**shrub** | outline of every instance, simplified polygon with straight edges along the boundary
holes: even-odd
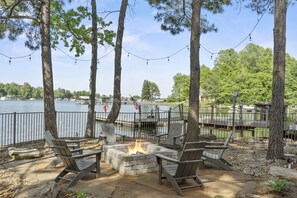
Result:
[[[275,178],[271,178],[268,182],[270,187],[271,186],[274,190],[275,192],[280,193],[284,192],[285,191],[289,190],[289,189],[291,185],[291,184],[288,180],[284,179]]]
[[[87,195],[85,193],[81,192],[77,192],[77,198],[87,198]]]

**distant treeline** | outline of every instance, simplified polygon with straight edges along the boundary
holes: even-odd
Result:
[[[32,98],[41,99],[43,98],[43,88],[41,87],[33,87],[28,83],[26,82],[22,85],[21,85],[14,83],[9,83],[3,84],[5,83],[0,83],[0,97],[2,97],[6,96],[10,98],[17,99],[17,98],[22,99],[28,99]],[[55,97],[56,98],[60,98],[65,99],[65,98],[69,99],[73,98],[77,98],[80,96],[87,96],[89,95],[88,91],[76,91],[72,92],[68,90],[60,88],[59,88],[54,91]]]

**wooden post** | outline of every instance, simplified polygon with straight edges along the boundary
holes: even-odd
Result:
[[[139,105],[139,113],[138,126],[139,130],[141,127],[141,105]]]
[[[134,116],[133,125],[133,138],[135,142],[135,136],[136,130],[135,132],[136,120],[136,112],[134,112]]]
[[[184,118],[183,113],[183,104],[179,104],[178,107],[179,107],[180,119],[183,120],[184,119],[183,116]]]
[[[266,127],[270,126],[269,125],[269,109],[271,108],[267,107],[265,113],[265,115]]]
[[[170,106],[168,113],[168,130],[167,131],[169,135],[170,124],[171,118],[171,108]]]
[[[240,105],[239,108],[239,123],[241,124],[240,131],[240,137],[243,137],[243,105]]]
[[[156,105],[155,108],[155,119],[158,123],[160,120],[160,113],[158,105]]]

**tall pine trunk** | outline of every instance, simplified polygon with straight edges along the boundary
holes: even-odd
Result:
[[[277,159],[282,158],[284,153],[283,148],[283,141],[284,119],[284,105],[285,71],[285,66],[286,44],[286,23],[287,1],[285,0],[275,0],[274,27],[274,46],[273,69],[272,96],[271,118],[270,123],[270,131],[268,149],[266,159]]]
[[[110,123],[114,123],[116,120],[119,114],[121,107],[121,62],[122,48],[122,44],[124,29],[124,24],[128,2],[128,0],[122,0],[119,17],[118,24],[117,34],[116,38],[115,55],[115,64],[114,83],[113,100],[113,104],[110,112],[107,118],[107,122]]]
[[[88,109],[87,124],[85,135],[86,138],[90,138],[94,137],[94,130],[95,110],[95,105],[96,85],[97,65],[97,47],[98,43],[97,32],[97,15],[96,0],[92,0],[91,2],[92,12],[92,39],[91,43],[92,47],[92,59],[90,69],[90,73],[89,92],[90,92],[89,99]]]
[[[42,1],[41,8],[41,21],[40,25],[41,45],[42,67],[43,77],[44,99],[44,114],[45,130],[49,130],[54,137],[56,138],[58,137],[57,132],[55,108],[54,97],[53,79],[52,64],[51,54],[50,31],[50,1]]]
[[[186,141],[197,141],[199,132],[199,101],[200,79],[200,63],[199,59],[200,41],[200,18],[201,14],[202,0],[192,0],[192,20],[190,48],[190,82],[189,99],[188,122]]]

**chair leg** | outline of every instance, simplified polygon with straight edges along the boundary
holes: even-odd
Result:
[[[196,177],[194,179],[197,184],[203,186],[203,184],[199,177],[196,175]]]
[[[232,164],[228,161],[222,157],[221,156],[221,161],[224,161],[222,162],[228,165],[228,166],[232,166]]]
[[[68,172],[68,171],[64,169],[61,173],[59,173],[57,177],[56,177],[54,181],[57,182],[60,180],[60,177],[64,177]]]
[[[170,183],[174,188],[177,194],[181,196],[183,196],[183,194],[179,186],[174,178],[168,174],[166,174],[167,181],[170,182]]]
[[[222,169],[231,171],[232,169],[231,167],[227,165],[220,159],[216,159],[206,158],[206,159],[205,161],[214,165]]]
[[[95,167],[97,165],[93,164],[95,165],[90,166],[87,168],[80,171],[72,180],[68,186],[68,188],[72,187],[73,186],[82,178],[88,173],[92,171]]]

